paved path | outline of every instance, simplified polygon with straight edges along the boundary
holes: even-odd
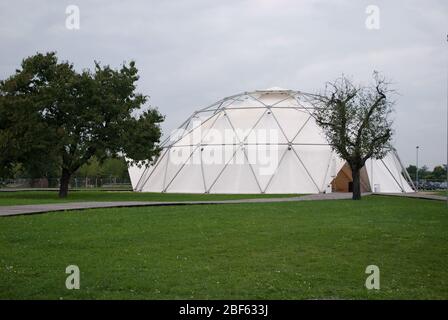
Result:
[[[397,196],[412,198],[424,199],[431,200],[447,201],[447,200],[446,196],[443,196],[430,193],[426,192],[415,192],[411,193],[379,193],[375,195]]]
[[[351,193],[331,193],[329,194],[315,194],[296,197],[280,198],[262,198],[248,199],[228,200],[206,201],[188,201],[166,202],[142,201],[131,201],[121,202],[117,201],[111,202],[77,202],[53,204],[16,205],[12,206],[0,206],[0,216],[7,216],[32,214],[57,211],[76,210],[99,208],[122,207],[160,206],[198,205],[225,204],[258,203],[264,203],[287,202],[296,201],[319,200],[351,199]]]
[[[9,216],[31,214],[59,211],[91,209],[98,208],[125,207],[160,206],[198,205],[229,204],[256,203],[265,203],[286,202],[301,201],[324,200],[330,200],[351,199],[352,193],[331,193],[329,194],[315,194],[296,197],[280,198],[261,198],[249,199],[227,200],[197,201],[156,202],[154,201],[128,201],[94,202],[77,202],[53,204],[16,205],[14,206],[0,206],[0,216]],[[397,196],[404,197],[446,201],[446,197],[442,196],[424,193],[392,193],[384,194],[377,195]],[[366,193],[362,195],[368,195],[371,193]]]

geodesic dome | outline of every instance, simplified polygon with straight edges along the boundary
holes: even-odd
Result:
[[[128,168],[134,191],[186,193],[318,193],[336,191],[350,191],[351,172],[346,163],[333,151],[313,117],[314,108],[310,101],[311,95],[297,91],[276,88],[246,92],[225,98],[207,107],[196,112],[182,124],[178,130],[162,143],[163,150],[157,159],[153,159],[149,167],[136,165]],[[392,147],[386,157],[380,160],[368,160],[361,173],[361,183],[363,191],[388,192],[412,192],[411,182],[394,149]]]

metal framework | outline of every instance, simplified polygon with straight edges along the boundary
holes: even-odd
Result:
[[[193,113],[179,128],[184,132],[178,137],[171,136],[162,141],[163,152],[149,167],[129,167],[134,191],[225,193],[316,193],[325,192],[332,180],[346,163],[335,154],[313,119],[314,108],[310,101],[313,95],[297,91],[275,88],[242,93],[227,97]],[[385,186],[384,191],[408,192],[412,190],[413,185],[397,154],[392,147],[387,159],[371,160],[369,177],[371,188],[374,182]],[[249,147],[258,152],[263,149],[278,153],[274,170],[266,176],[260,175],[260,167],[258,163],[251,163],[248,151]],[[255,141],[250,134],[260,129],[273,130],[278,133],[279,141]],[[226,158],[219,164],[212,164],[205,162],[208,150],[232,151],[230,157]],[[233,133],[233,141],[208,141],[208,135],[212,130],[223,131],[223,127]],[[182,163],[173,163],[174,152],[184,152],[188,155]],[[244,161],[240,164],[234,164],[238,154]],[[200,124],[195,126],[194,119],[200,119]],[[241,137],[236,130],[242,130],[245,134]],[[200,132],[199,138],[193,138],[193,134]],[[200,163],[191,163],[198,158]]]

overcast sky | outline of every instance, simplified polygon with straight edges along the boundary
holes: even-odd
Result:
[[[140,72],[139,91],[151,96],[150,103],[167,116],[163,128],[166,133],[175,128],[193,112],[226,96],[241,92],[277,86],[309,92],[316,92],[323,88],[325,81],[332,80],[344,73],[363,83],[369,82],[373,70],[378,70],[392,80],[399,93],[396,106],[394,143],[405,165],[415,164],[415,146],[420,144],[420,164],[431,166],[446,162],[446,130],[448,47],[446,36],[448,29],[448,0],[434,1],[298,1],[286,0],[208,1],[204,0],[176,1],[60,1],[19,0],[0,2],[0,78],[5,78],[14,72],[23,58],[36,52],[57,51],[60,58],[74,63],[77,68],[92,68],[94,59],[118,68],[123,61],[135,60]],[[80,30],[71,30],[66,27],[66,7],[70,5],[77,5],[80,10]],[[379,29],[366,28],[366,19],[375,16],[365,10],[370,4],[379,7]]]

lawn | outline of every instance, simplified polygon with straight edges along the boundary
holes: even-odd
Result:
[[[360,201],[343,200],[288,203],[275,203],[98,209],[0,218],[0,298],[39,299],[123,298],[128,299],[363,299],[448,299],[448,212],[443,202],[393,197],[369,196]],[[81,271],[81,290],[65,290],[65,268],[71,264],[78,265]],[[381,290],[367,290],[364,286],[366,265],[378,265],[381,273]]]
[[[165,193],[146,193],[127,191],[71,191],[66,199],[58,199],[58,191],[20,191],[14,192],[6,191],[0,193],[0,206],[11,205],[42,204],[68,202],[91,201],[172,201],[217,200],[244,199],[252,198],[279,197],[292,197],[298,195],[290,194],[187,194]]]

